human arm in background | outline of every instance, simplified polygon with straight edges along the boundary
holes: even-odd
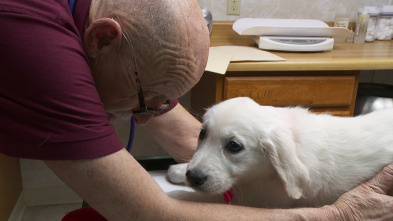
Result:
[[[152,119],[149,123],[143,126],[143,127],[167,153],[173,157],[178,163],[187,162],[191,159],[193,155],[196,150],[198,139],[199,134],[201,127],[201,123],[196,119],[179,103],[170,111],[162,115],[157,116]]]

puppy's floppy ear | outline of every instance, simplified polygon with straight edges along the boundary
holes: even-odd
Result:
[[[85,32],[84,37],[84,43],[85,49],[89,57],[94,58],[101,55],[109,52],[113,47],[117,47],[120,45],[122,36],[122,31],[119,23],[114,20],[110,18],[100,18],[95,21],[91,24],[89,26]]]
[[[287,192],[290,197],[296,199],[300,199],[303,195],[303,187],[310,179],[308,170],[305,165],[301,162],[297,156],[296,151],[296,145],[292,138],[292,135],[288,129],[288,131],[280,129],[278,132],[281,135],[271,135],[273,139],[267,139],[260,142],[262,142],[274,168],[275,168],[280,177],[283,181]]]

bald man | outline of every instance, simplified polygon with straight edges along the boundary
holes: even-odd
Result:
[[[206,64],[209,42],[207,28],[196,0],[105,0],[77,0],[74,6],[73,1],[1,0],[0,5],[0,121],[0,152],[15,157],[43,160],[61,179],[108,220],[294,220],[306,219],[345,220],[372,219],[388,220],[393,218],[393,199],[384,194],[393,186],[393,164],[385,168],[377,177],[347,193],[334,204],[319,208],[306,208],[286,210],[274,209],[263,209],[185,202],[169,198],[148,174],[123,147],[108,119],[117,117],[128,118],[133,115],[138,123],[143,124],[164,149],[179,162],[186,162],[192,155],[196,147],[200,124],[175,101],[200,79]]]

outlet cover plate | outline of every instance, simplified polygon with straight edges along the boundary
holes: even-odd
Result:
[[[241,0],[227,0],[227,15],[240,15],[240,12]]]

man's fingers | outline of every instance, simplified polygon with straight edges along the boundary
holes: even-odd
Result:
[[[376,192],[382,194],[387,194],[388,191],[393,189],[393,163],[387,166],[380,172],[370,180],[365,183],[364,185],[372,189]]]

